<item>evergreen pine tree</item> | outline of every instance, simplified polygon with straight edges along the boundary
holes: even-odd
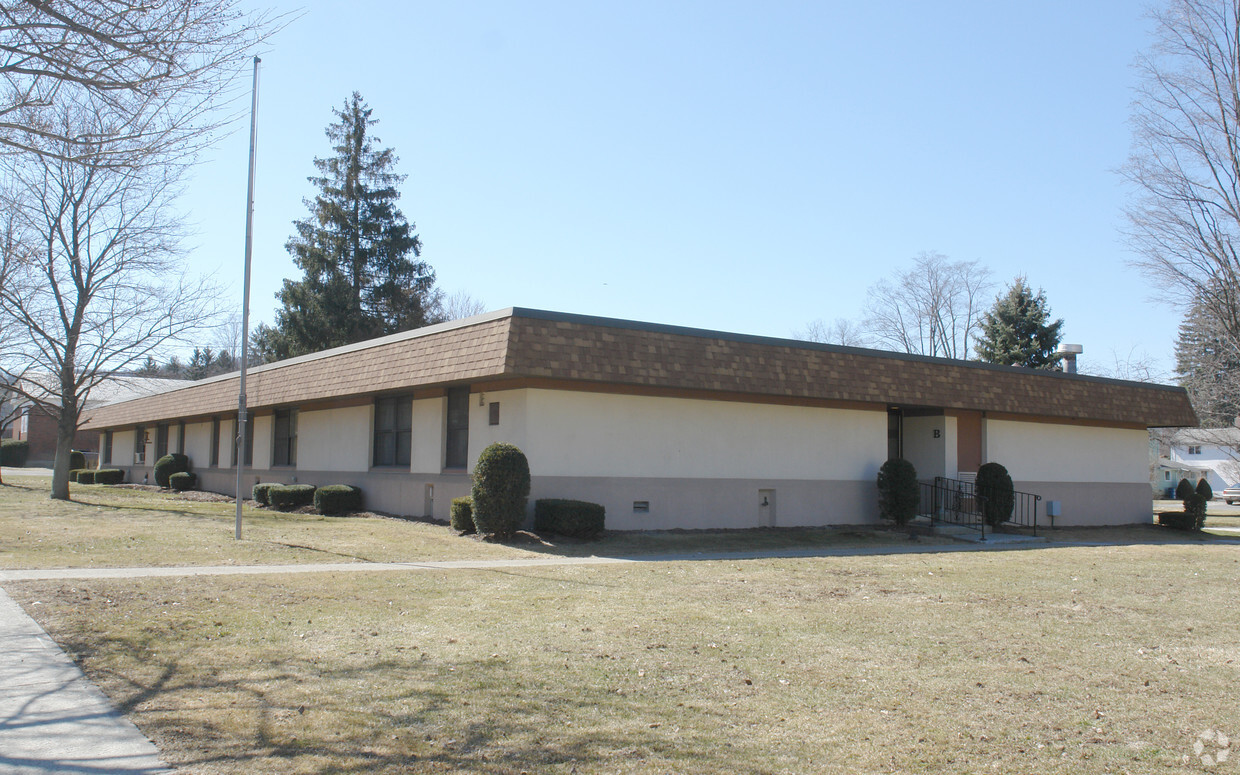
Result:
[[[1190,308],[1181,323],[1175,348],[1177,380],[1189,393],[1190,399],[1203,427],[1223,427],[1231,425],[1240,413],[1240,356],[1230,344],[1223,328],[1202,304],[1196,302]]]
[[[1039,368],[1052,368],[1059,361],[1056,352],[1061,338],[1062,318],[1050,323],[1050,311],[1044,292],[1040,289],[1035,296],[1024,277],[1017,277],[1004,296],[997,297],[991,310],[987,312],[982,323],[981,332],[975,351],[980,359],[991,363]]]
[[[285,246],[305,275],[301,280],[286,280],[277,295],[282,305],[274,327],[260,327],[253,338],[263,360],[282,359],[421,327],[429,322],[434,272],[420,257],[421,241],[396,205],[399,194],[397,187],[406,177],[393,172],[397,159],[392,149],[377,149],[380,140],[368,131],[377,121],[360,94],[354,92],[326,130],[336,155],[313,162],[321,175],[309,179],[320,191],[313,201],[305,201],[311,215],[294,223],[296,232]]]

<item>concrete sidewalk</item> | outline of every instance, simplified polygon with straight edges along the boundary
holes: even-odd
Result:
[[[55,643],[1,588],[0,591],[0,774],[13,775],[64,773],[133,775],[168,772],[153,744],[109,702]]]

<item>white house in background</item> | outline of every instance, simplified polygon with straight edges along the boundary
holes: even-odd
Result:
[[[900,456],[912,461],[922,479],[966,478],[989,460],[1006,465],[1018,489],[1062,503],[1057,525],[1149,522],[1152,518],[1148,428],[1194,426],[1198,423],[1183,388],[863,349],[516,308],[489,313],[255,368],[246,384],[252,422],[244,486],[266,481],[359,485],[370,509],[446,519],[451,499],[468,493],[478,454],[493,441],[511,442],[526,452],[532,475],[531,498],[576,498],[603,504],[612,529],[730,528],[866,523],[878,519],[875,475],[885,459]],[[184,449],[204,489],[231,494],[235,483],[237,375],[223,375],[150,396],[93,409],[85,427],[103,433],[102,465],[124,469],[131,481],[144,479],[162,450]]]
[[[1184,428],[1172,434],[1163,454],[1171,466],[1180,466],[1187,470],[1199,472],[1198,477],[1204,475],[1215,494],[1220,493],[1226,487],[1240,482],[1240,428],[1234,427],[1222,428]],[[1173,487],[1179,480],[1170,483]]]

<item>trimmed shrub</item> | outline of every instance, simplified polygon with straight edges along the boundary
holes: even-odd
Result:
[[[999,463],[989,462],[979,467],[975,484],[975,491],[984,498],[983,511],[986,523],[992,527],[998,526],[1012,515],[1014,504],[1014,488],[1012,480],[1006,468]]]
[[[254,501],[260,505],[265,506],[270,506],[269,493],[271,489],[283,485],[273,482],[259,483],[255,484],[252,490],[252,496]]]
[[[479,456],[474,472],[471,496],[473,520],[478,533],[503,538],[510,537],[524,522],[526,505],[530,488],[530,475],[528,461],[524,453],[512,444],[497,442],[484,449]]]
[[[77,480],[76,480],[78,484],[95,484],[95,469],[83,469],[78,471]]]
[[[8,467],[22,467],[26,464],[29,453],[29,442],[17,440],[9,439],[0,441],[0,465]]]
[[[1194,525],[1192,529],[1199,530],[1203,529],[1206,516],[1207,504],[1207,500],[1202,496],[1194,492],[1189,497],[1184,500],[1184,513],[1193,520]]]
[[[540,533],[547,532],[567,536],[586,539],[593,539],[601,537],[605,530],[605,509],[602,505],[583,501],[560,499],[540,499],[535,502],[534,518],[535,530]]]
[[[472,500],[468,495],[452,499],[450,509],[450,524],[453,529],[465,534],[472,534],[477,532],[472,513]]]
[[[169,483],[172,490],[179,491],[184,491],[192,489],[196,486],[196,473],[181,471],[172,474],[169,478]]]
[[[83,469],[87,467],[86,458],[85,454],[83,452],[74,450],[70,454],[70,469]]]
[[[1198,529],[1196,517],[1183,512],[1164,512],[1158,514],[1158,524],[1164,526],[1174,529],[1186,531],[1193,531]]]
[[[124,480],[124,471],[120,469],[100,469],[95,472],[95,483],[100,484],[113,485],[122,483]]]
[[[359,488],[348,485],[327,485],[317,488],[313,493],[313,505],[320,514],[329,515],[339,515],[362,510],[362,492]]]
[[[78,477],[81,472],[86,469],[80,468],[73,468],[68,473],[68,480],[70,483],[74,483],[78,482]]]
[[[885,518],[894,520],[901,527],[914,517],[920,497],[919,488],[915,468],[911,462],[901,458],[891,458],[881,466],[877,476],[877,485],[879,492],[879,506],[881,515]]]
[[[293,484],[291,485],[278,485],[271,488],[267,491],[267,496],[271,506],[282,511],[289,511],[313,504],[316,486],[307,484]]]
[[[1205,478],[1201,478],[1196,487],[1196,493],[1206,499],[1207,501],[1213,498],[1214,494],[1212,488],[1209,483]]]
[[[170,478],[172,474],[189,471],[189,459],[184,454],[171,453],[159,458],[154,465],[154,478],[158,486],[166,489],[170,487]]]
[[[1176,488],[1175,493],[1175,498],[1182,501],[1186,500],[1190,495],[1195,494],[1196,491],[1192,484],[1186,479],[1181,479]]]

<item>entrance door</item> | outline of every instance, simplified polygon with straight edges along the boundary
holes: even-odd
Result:
[[[957,472],[976,473],[982,462],[982,420],[980,412],[958,412],[957,417]]]

